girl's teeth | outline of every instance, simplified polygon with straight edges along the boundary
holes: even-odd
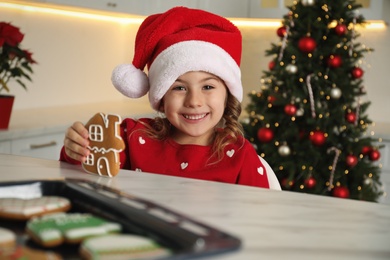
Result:
[[[207,114],[203,114],[201,115],[185,115],[183,116],[187,119],[193,120],[197,120],[205,117],[206,115]]]

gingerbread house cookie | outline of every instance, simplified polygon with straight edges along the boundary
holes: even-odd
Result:
[[[120,169],[119,153],[125,148],[124,142],[120,135],[120,129],[121,117],[118,115],[97,113],[89,120],[86,126],[89,132],[89,138],[90,144],[88,148],[91,152],[84,163],[82,164],[85,171],[102,176],[113,177],[117,175]]]

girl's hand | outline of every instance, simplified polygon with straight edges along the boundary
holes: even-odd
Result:
[[[86,158],[90,152],[87,146],[90,144],[88,139],[89,135],[88,131],[85,127],[81,122],[75,122],[72,126],[68,128],[65,134],[64,144],[65,152],[69,157],[73,159],[81,162],[85,162]]]

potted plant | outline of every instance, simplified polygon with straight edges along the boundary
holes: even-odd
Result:
[[[25,83],[21,80],[26,79],[31,81],[30,75],[33,73],[31,66],[32,64],[36,63],[32,58],[32,53],[26,50],[21,49],[20,45],[25,35],[21,33],[19,28],[12,25],[6,22],[0,22],[0,129],[8,129],[9,121],[12,110],[14,95],[4,95],[3,93],[9,93],[10,89],[8,83],[13,80],[25,89],[27,89]]]

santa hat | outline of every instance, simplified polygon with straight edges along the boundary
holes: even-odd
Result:
[[[149,90],[149,100],[153,108],[157,110],[164,95],[177,78],[189,71],[203,71],[216,75],[224,81],[230,91],[241,103],[243,94],[240,66],[242,43],[241,33],[236,26],[226,19],[217,15],[201,10],[182,7],[175,7],[164,13],[151,15],[144,20],[138,31],[135,42],[135,52],[132,64],[125,64],[117,66],[112,73],[112,84],[124,95],[133,98],[143,97]],[[148,66],[148,77],[143,71],[146,65]]]

